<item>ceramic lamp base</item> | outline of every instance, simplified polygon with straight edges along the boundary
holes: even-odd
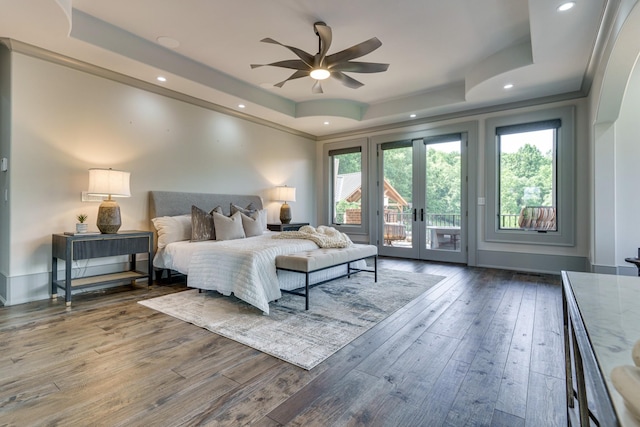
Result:
[[[96,224],[101,233],[106,234],[115,234],[121,226],[121,220],[120,209],[117,203],[112,200],[104,200],[99,208],[97,220]]]
[[[290,206],[286,203],[283,203],[283,204],[280,211],[280,220],[282,224],[288,224],[291,222],[292,218]]]

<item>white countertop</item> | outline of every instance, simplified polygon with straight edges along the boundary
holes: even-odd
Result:
[[[634,365],[631,354],[633,346],[640,338],[640,277],[573,272],[567,272],[576,301],[586,328],[599,366],[603,374],[621,425],[626,426],[640,426],[640,421],[634,417],[626,408],[623,400],[610,381],[610,373],[613,368],[620,365]]]

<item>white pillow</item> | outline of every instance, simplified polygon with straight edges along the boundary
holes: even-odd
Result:
[[[262,235],[264,230],[262,223],[257,212],[251,216],[257,215],[257,218],[253,218],[241,213],[243,229],[246,237],[250,237]]]
[[[178,216],[166,216],[153,218],[152,222],[157,231],[158,239],[157,245],[160,250],[170,243],[179,241],[190,240],[192,232],[191,215],[180,215]]]
[[[262,227],[262,230],[265,231],[268,229],[267,226],[267,211],[266,209],[262,209],[254,212],[249,215],[249,217],[255,219],[259,219]]]
[[[231,240],[245,238],[245,234],[242,221],[241,212],[238,211],[230,217],[220,214],[216,212],[212,212],[215,230],[216,240]]]

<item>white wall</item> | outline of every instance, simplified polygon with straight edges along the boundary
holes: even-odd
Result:
[[[638,0],[621,0],[606,44],[596,68],[590,98],[589,121],[593,126],[590,138],[590,148],[593,153],[591,167],[592,200],[591,249],[590,260],[594,272],[636,275],[638,270],[624,262],[624,258],[637,255],[637,249],[640,245],[640,233],[634,219],[636,210],[634,184],[637,179],[637,142],[638,126],[637,121],[638,93],[637,60],[640,53],[640,5]]]
[[[270,201],[272,187],[284,184],[297,187],[297,201],[291,203],[294,221],[315,222],[316,202],[313,191],[315,184],[315,144],[308,139],[131,87],[126,85],[17,53],[12,53],[11,106],[11,184],[9,193],[11,238],[10,247],[9,288],[5,297],[10,304],[48,296],[48,273],[51,267],[51,234],[74,229],[76,213],[85,212],[89,215],[89,225],[94,226],[99,203],[80,202],[81,191],[88,186],[88,167],[111,167],[131,172],[131,198],[118,200],[122,213],[122,229],[148,229],[148,190],[164,190],[221,193],[257,194],[262,196],[269,211],[269,220],[277,222],[280,203]]]
[[[615,263],[619,266],[625,265],[624,257],[637,257],[640,246],[640,198],[638,190],[640,183],[640,67],[636,66],[629,80],[626,92],[620,111],[620,115],[615,127],[615,180],[616,184],[615,193],[616,255]]]

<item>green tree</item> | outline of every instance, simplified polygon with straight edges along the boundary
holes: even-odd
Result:
[[[427,148],[427,155],[426,180],[426,199],[427,203],[426,210],[427,214],[448,214],[453,216],[445,216],[444,220],[450,223],[448,225],[459,225],[454,223],[456,218],[461,214],[461,157],[460,153],[455,151],[447,152],[442,151],[432,148]]]
[[[361,156],[361,152],[355,152],[357,153],[341,154],[334,157],[339,160],[338,173],[340,175],[357,172],[361,172],[362,167]]]
[[[553,157],[551,152],[542,154],[536,146],[530,144],[526,144],[514,153],[501,153],[500,158],[500,214],[505,215],[517,215],[524,206],[553,206],[553,186]]]
[[[385,150],[384,155],[384,176],[392,187],[409,203],[412,203],[412,147],[405,147],[393,149]]]

